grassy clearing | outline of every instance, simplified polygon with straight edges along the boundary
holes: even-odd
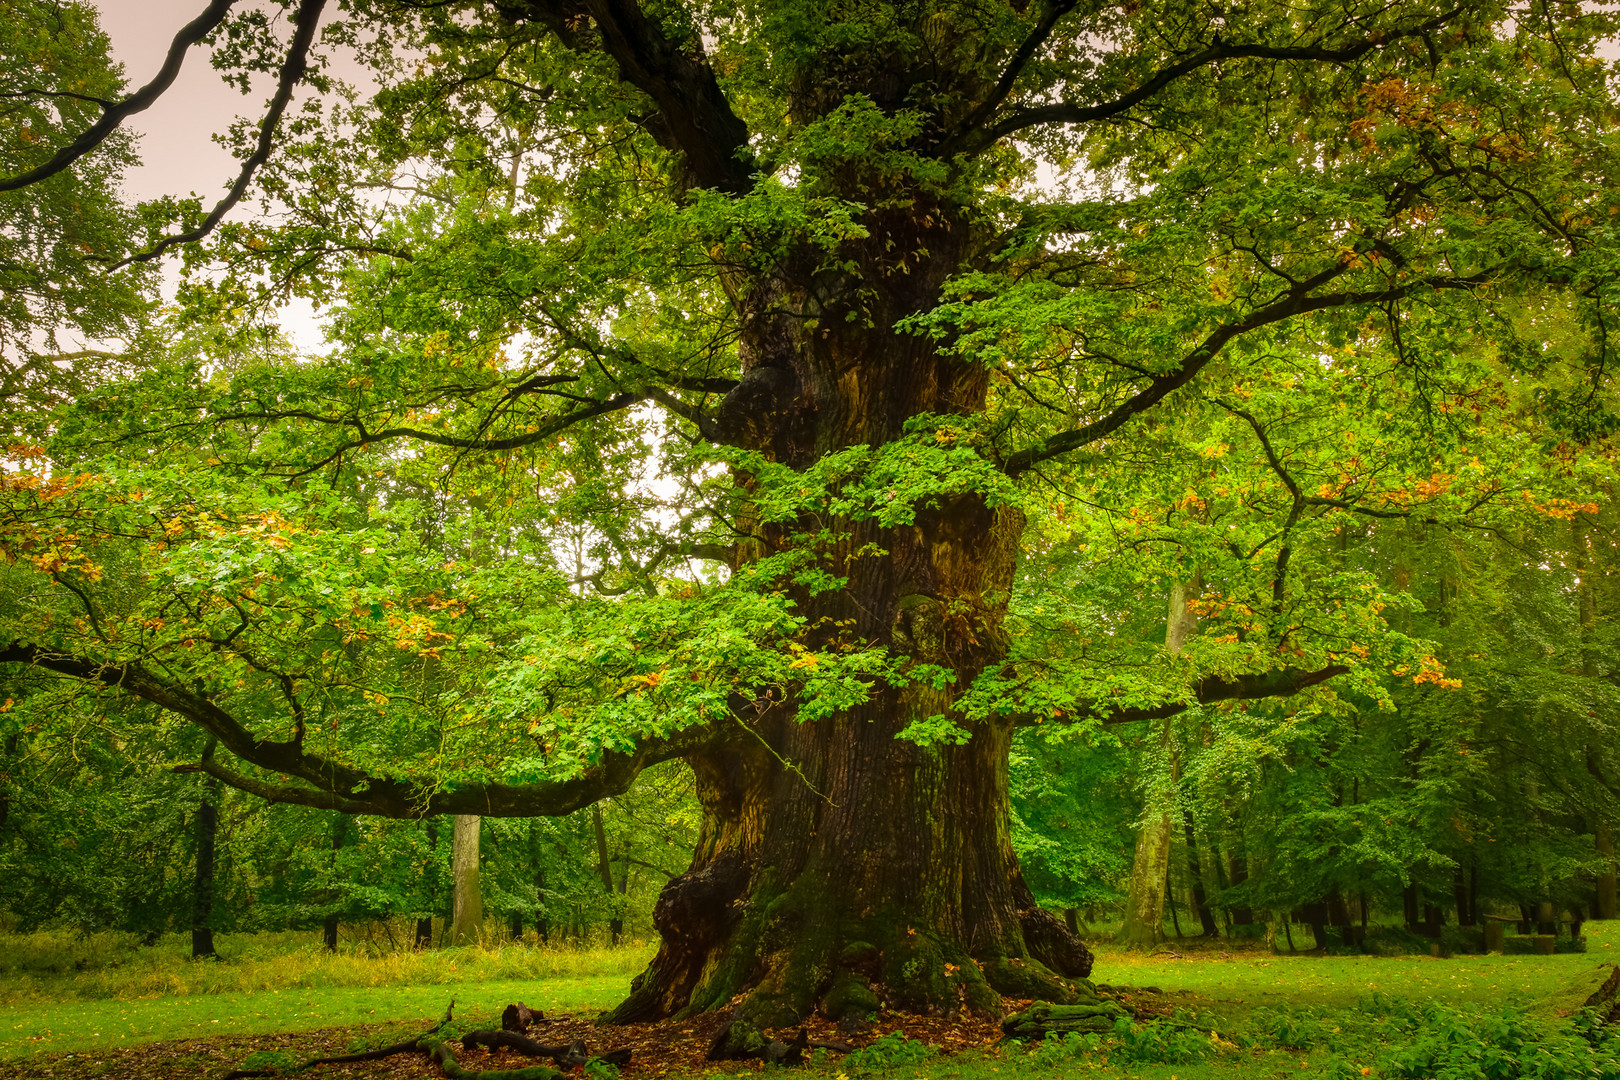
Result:
[[[527,982],[501,981],[426,986],[296,989],[129,1001],[72,1001],[0,1008],[0,1061],[46,1054],[71,1052],[82,1055],[149,1042],[240,1034],[267,1034],[398,1021],[401,1031],[421,1031],[440,1018],[452,997],[459,1016],[491,1016],[516,998],[548,1012],[576,1013],[601,1011],[617,1003],[628,991],[628,978],[612,976]]]
[[[654,950],[644,943],[615,948],[548,948],[506,943],[420,952],[403,949],[380,949],[361,942],[342,945],[337,952],[328,952],[307,934],[222,935],[217,939],[220,961],[191,961],[189,935],[169,935],[153,946],[138,946],[129,935],[104,934],[82,937],[52,932],[8,937],[0,943],[0,1008],[57,1002],[182,997],[308,989],[431,987],[502,981],[555,982],[609,978],[624,982],[644,968]]]
[[[1589,953],[1552,956],[1364,957],[1275,956],[1255,953],[1140,956],[1105,946],[1098,949],[1097,979],[1123,987],[1157,986],[1182,1007],[1179,1023],[1131,1026],[1117,1033],[943,1057],[902,1040],[852,1058],[824,1057],[807,1070],[814,1080],[1010,1080],[1014,1077],[1094,1077],[1105,1080],[1274,1080],[1284,1077],[1540,1077],[1545,1080],[1620,1076],[1620,1045],[1587,1044],[1558,1013],[1578,1005],[1602,978],[1604,961],[1620,962],[1620,922],[1587,924]],[[227,944],[225,963],[192,965],[174,945],[150,953],[140,971],[106,967],[82,972],[41,970],[41,963],[63,966],[41,942],[33,958],[7,952],[6,964],[34,982],[30,995],[0,1008],[0,1062],[71,1051],[83,1062],[110,1048],[183,1038],[277,1033],[392,1023],[402,1033],[432,1024],[453,996],[460,1017],[491,1016],[516,997],[553,1013],[593,1013],[617,1002],[649,954],[646,948],[575,951],[514,948],[368,956],[354,949],[331,956],[300,942],[255,939]],[[148,987],[140,1000],[96,999],[105,988]],[[208,990],[175,995],[175,976],[196,979]],[[698,1078],[744,1070],[715,1068]]]
[[[440,1016],[453,997],[460,1015],[496,1012],[517,998],[549,1012],[584,1013],[602,1011],[624,998],[630,979],[644,968],[653,950],[644,943],[617,948],[549,948],[507,944],[420,952],[378,949],[354,942],[328,953],[307,934],[233,935],[219,937],[220,961],[191,961],[188,936],[172,935],[151,946],[139,946],[126,935],[77,936],[45,933],[10,937],[0,947],[0,1061],[68,1051],[86,1053],[149,1042],[232,1034],[267,1034],[400,1020],[403,1028],[420,1029]]]
[[[1426,956],[1374,957],[1283,956],[1266,953],[1196,954],[1181,958],[1127,952],[1111,946],[1096,946],[1095,980],[1122,986],[1151,986],[1190,992],[1210,999],[1222,1014],[1241,1016],[1256,1007],[1290,1004],[1329,1008],[1353,1008],[1376,992],[1399,998],[1460,1005],[1469,1003],[1510,1004],[1542,1016],[1579,1005],[1597,985],[1590,976],[1603,961],[1620,963],[1620,922],[1586,923],[1588,952],[1547,956],[1460,955],[1443,960]]]

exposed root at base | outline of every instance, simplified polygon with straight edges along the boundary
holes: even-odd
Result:
[[[1599,1023],[1620,1026],[1620,965],[1611,965],[1610,975],[1604,982],[1584,1003],[1582,1007],[1595,1010]]]

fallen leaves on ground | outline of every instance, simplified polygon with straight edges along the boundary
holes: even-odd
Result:
[[[255,1036],[233,1036],[151,1043],[134,1047],[42,1057],[0,1065],[0,1074],[11,1080],[142,1080],[158,1076],[171,1080],[216,1080],[256,1052],[280,1052],[299,1060],[347,1053],[362,1039],[368,1046],[402,1041],[421,1029],[394,1023]],[[715,1032],[730,1017],[727,1010],[690,1019],[601,1027],[588,1016],[558,1016],[535,1021],[527,1033],[536,1040],[556,1044],[582,1039],[593,1054],[627,1047],[633,1052],[631,1063],[619,1071],[628,1080],[669,1076],[698,1076],[724,1072],[754,1072],[764,1065],[760,1061],[711,1062],[704,1059]],[[934,1017],[883,1012],[864,1034],[844,1033],[831,1021],[815,1016],[804,1024],[812,1041],[841,1042],[860,1047],[898,1030],[947,1054],[991,1047],[1003,1037],[999,1019],[966,1014]],[[441,1074],[422,1054],[402,1054],[382,1061],[319,1066],[302,1075],[314,1078],[355,1078],[359,1080],[419,1080]],[[457,1048],[457,1059],[468,1069],[512,1068],[530,1061],[510,1052]],[[1149,991],[1107,988],[1105,992],[1144,1018],[1171,1011]],[[1028,1008],[1030,1001],[1004,998],[1003,1005],[1010,1014]],[[797,1027],[771,1033],[785,1040],[795,1035]]]

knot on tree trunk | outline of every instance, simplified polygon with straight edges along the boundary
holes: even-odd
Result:
[[[745,860],[733,853],[726,853],[700,868],[675,878],[666,885],[655,906],[653,920],[665,941],[678,941],[689,948],[696,948],[719,942],[740,916],[741,911],[737,903],[743,896],[748,883],[749,873]]]
[[[1089,978],[1093,967],[1093,956],[1087,948],[1056,915],[1036,905],[1032,897],[1018,908],[1017,914],[1025,943],[1030,955],[1057,973],[1068,978]]]

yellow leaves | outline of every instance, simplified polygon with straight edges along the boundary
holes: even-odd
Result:
[[[1420,662],[1420,670],[1411,675],[1414,685],[1422,685],[1426,683],[1432,683],[1443,689],[1459,689],[1462,685],[1462,680],[1445,677],[1444,667],[1440,660],[1432,655],[1425,655]],[[1400,665],[1392,672],[1398,676],[1410,674],[1410,666]]]
[[[1200,450],[1201,456],[1207,459],[1224,457],[1230,450],[1230,444],[1223,442],[1214,445],[1205,447]]]
[[[1455,478],[1455,474],[1441,473],[1434,473],[1430,478],[1416,483],[1413,488],[1420,497],[1428,498],[1438,494],[1443,494],[1449,491]]]
[[[1571,521],[1579,514],[1584,513],[1595,516],[1598,512],[1600,507],[1594,502],[1581,503],[1572,500],[1555,497],[1544,500],[1538,500],[1533,493],[1527,491],[1522,493],[1522,498],[1530,510],[1541,515],[1558,520]]]
[[[790,669],[801,669],[813,671],[819,665],[819,658],[813,653],[809,652],[805,652],[789,665]]]
[[[439,631],[424,615],[413,613],[408,615],[389,615],[386,622],[394,631],[394,643],[402,651],[418,651],[423,655],[437,658],[439,654],[434,642],[450,642],[453,635]]]

